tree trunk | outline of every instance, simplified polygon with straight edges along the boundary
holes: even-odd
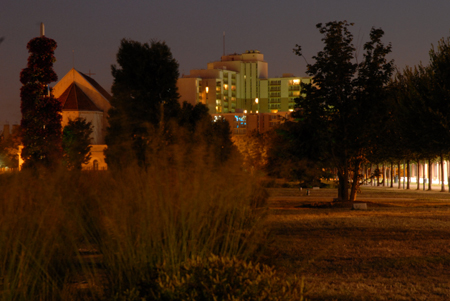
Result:
[[[360,161],[357,160],[354,165],[353,179],[352,184],[350,196],[350,201],[354,202],[356,200],[357,190],[357,189],[359,185],[359,180],[358,178],[360,165]]]
[[[398,173],[397,171],[398,177],[398,189],[402,188],[401,187],[401,165],[399,160],[398,163]]]
[[[391,162],[391,168],[390,173],[391,171],[390,183],[390,187],[393,188],[393,184],[394,172],[394,165],[392,161]]]
[[[406,164],[404,160],[403,161],[403,189],[405,189],[406,175]]]
[[[441,167],[440,165],[441,174],[440,178],[441,182],[441,192],[445,192],[444,174],[444,160],[442,152],[440,155],[440,163]]]
[[[410,162],[409,158],[407,161],[407,165],[406,169],[407,173],[407,189],[410,189],[411,175]]]
[[[377,169],[376,167],[375,171],[377,174],[377,187],[380,186],[380,168],[378,164],[377,165]]]
[[[425,192],[426,188],[425,190],[426,182],[426,172],[425,168],[426,164],[426,162],[424,159],[423,168],[423,189]]]
[[[450,161],[447,161],[447,177],[448,183],[447,183],[449,187],[449,193],[450,191]]]
[[[383,172],[383,182],[382,186],[385,187],[386,185],[386,168],[384,162],[382,166]]]
[[[349,173],[347,164],[345,164],[344,167],[344,187],[343,185],[344,190],[342,195],[343,197],[343,201],[348,201],[349,197],[348,188],[349,177]],[[345,163],[347,163],[346,161]]]
[[[339,181],[338,190],[338,199],[341,201],[347,201],[348,199],[348,169],[346,166],[343,171],[338,171],[338,177]]]
[[[417,178],[416,176],[417,182],[417,190],[420,190],[420,160],[418,160],[417,165]]]
[[[428,190],[432,190],[431,181],[432,183],[432,172],[431,159],[429,159],[428,164],[429,162],[428,173]]]

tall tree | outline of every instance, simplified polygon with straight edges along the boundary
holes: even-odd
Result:
[[[147,163],[147,149],[152,136],[156,130],[161,129],[168,124],[168,120],[176,116],[179,111],[178,95],[176,83],[179,75],[177,62],[172,56],[170,49],[164,42],[153,41],[149,44],[123,39],[117,54],[117,65],[112,65],[112,73],[114,80],[112,88],[113,98],[111,102],[112,107],[109,113],[109,128],[105,139],[108,146],[106,153],[106,161],[110,167],[124,167],[133,160],[137,160],[138,164],[144,167]]]
[[[20,75],[20,80],[23,85],[21,89],[21,106],[22,118],[21,123],[23,148],[21,154],[24,161],[23,168],[43,166],[48,167],[52,167],[59,164],[62,156],[61,137],[61,103],[53,97],[48,87],[49,84],[57,80],[57,76],[53,69],[53,63],[55,62],[54,51],[57,46],[55,41],[44,36],[40,36],[29,41],[27,48],[30,54],[28,60],[27,68],[23,69]]]
[[[403,87],[399,94],[401,99],[403,123],[402,121],[404,135],[409,142],[402,147],[416,155],[417,159],[427,159],[429,164],[439,157],[441,169],[440,173],[444,174],[443,165],[444,158],[450,151],[450,58],[450,39],[443,39],[438,42],[438,47],[430,49],[430,61],[428,66],[419,65],[413,68],[406,68],[398,77]],[[441,182],[441,191],[445,191],[444,181]],[[429,189],[431,189],[431,175],[429,175]]]
[[[430,52],[430,68],[432,72],[433,86],[433,93],[434,107],[437,124],[439,137],[438,141],[439,154],[442,179],[441,186],[441,192],[445,191],[444,178],[444,156],[448,156],[450,152],[450,38],[445,39],[443,38],[438,43],[436,50],[433,46]]]
[[[352,43],[354,37],[349,30],[349,26],[354,25],[345,21],[337,22],[316,25],[323,36],[324,49],[314,56],[315,64],[307,64],[307,74],[313,77],[313,84],[303,84],[304,95],[296,100],[296,106],[299,110],[295,114],[305,124],[313,125],[314,137],[319,136],[324,154],[337,170],[339,181],[339,188],[338,199],[355,201],[356,195],[360,166],[368,149],[376,136],[375,124],[381,124],[388,115],[383,102],[386,97],[385,88],[392,74],[393,68],[393,61],[387,61],[386,57],[391,51],[390,44],[386,46],[380,41],[384,33],[381,29],[372,28],[369,41],[364,44],[364,53],[362,62],[358,63],[355,56],[356,49]],[[350,174],[353,174],[352,189],[349,199],[348,184]],[[298,44],[294,52],[298,55],[302,55],[301,48]],[[310,143],[318,143],[311,139]]]
[[[74,120],[69,119],[68,124],[64,127],[63,132],[62,144],[63,148],[63,161],[66,166],[71,170],[81,170],[83,164],[87,164],[91,158],[91,135],[93,131],[93,127],[91,122],[87,122],[85,118],[77,118]]]

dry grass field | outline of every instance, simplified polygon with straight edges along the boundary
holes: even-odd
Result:
[[[331,201],[338,194],[335,189],[311,190],[311,196],[306,196],[306,190],[283,188],[268,188],[270,193],[268,222],[273,234],[263,257],[263,262],[275,266],[277,270],[305,277],[307,296],[310,300],[450,300],[450,193],[435,191],[400,190],[396,188],[367,187],[362,187],[362,194],[358,195],[357,200],[368,203],[368,210],[351,210],[347,207],[319,208],[307,205]]]

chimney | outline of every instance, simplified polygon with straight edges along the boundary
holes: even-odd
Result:
[[[41,22],[40,27],[40,35],[41,37],[45,36],[45,27],[43,22]]]

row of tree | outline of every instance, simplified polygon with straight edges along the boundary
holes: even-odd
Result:
[[[371,159],[375,162],[395,162],[406,161],[408,166],[412,161],[418,164],[427,162],[430,166],[436,160],[440,161],[441,174],[444,174],[444,159],[448,159],[450,152],[450,39],[441,39],[436,48],[432,47],[429,53],[430,60],[427,66],[420,64],[412,68],[406,68],[395,77],[388,87],[391,106],[391,114],[388,121],[389,128],[380,139],[380,147],[384,150]],[[443,179],[441,191],[445,191]],[[431,182],[429,182],[429,189],[431,189]],[[430,173],[428,179],[433,177]]]
[[[394,65],[392,60],[387,60],[387,56],[391,51],[391,44],[384,45],[381,40],[384,33],[381,29],[372,28],[369,41],[364,44],[362,59],[358,58],[352,35],[349,29],[353,24],[344,21],[318,24],[317,27],[323,36],[324,49],[313,57],[316,62],[307,65],[307,74],[314,78],[313,84],[302,84],[302,96],[296,100],[295,122],[288,122],[278,129],[277,134],[270,143],[267,170],[274,175],[279,175],[283,172],[293,175],[299,179],[327,177],[330,170],[336,171],[339,181],[338,199],[355,201],[361,178],[361,170],[364,165],[390,163],[394,166],[406,160],[408,167],[411,162],[419,163],[426,161],[430,163],[438,158],[442,161],[450,155],[450,43],[448,39],[439,41],[437,48],[431,48],[429,66],[420,65],[400,71],[394,76]],[[294,52],[298,55],[302,55],[301,47],[297,44]],[[276,166],[291,166],[281,171]]]

